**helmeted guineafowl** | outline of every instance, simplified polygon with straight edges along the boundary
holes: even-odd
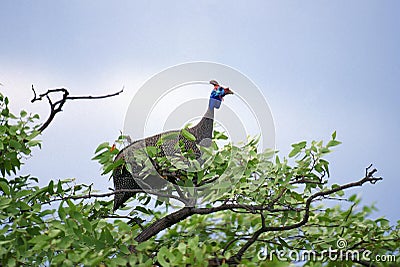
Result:
[[[131,170],[128,170],[125,164],[118,167],[113,171],[114,190],[130,189],[142,189],[149,185],[152,189],[155,185],[152,182],[151,175],[146,176],[146,181],[144,185],[141,182],[140,173],[143,167],[141,167],[133,159],[136,151],[143,150],[147,147],[155,147],[160,144],[160,139],[169,136],[176,136],[162,142],[161,148],[157,156],[172,156],[179,152],[179,146],[177,149],[177,143],[183,144],[185,151],[192,151],[197,155],[201,155],[197,145],[210,146],[213,130],[214,110],[219,108],[224,96],[234,93],[228,88],[224,88],[219,85],[217,81],[211,80],[210,82],[214,87],[209,100],[209,104],[206,112],[200,121],[194,126],[186,130],[196,138],[194,141],[184,137],[181,130],[177,130],[169,131],[151,136],[134,142],[126,147],[116,156],[115,161],[122,159],[131,166]],[[131,197],[136,194],[128,191],[114,194],[114,210],[118,209]],[[159,171],[155,162],[152,162],[157,172]],[[158,173],[156,176],[161,177]],[[160,180],[159,178],[154,180]]]

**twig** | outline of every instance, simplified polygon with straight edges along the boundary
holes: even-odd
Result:
[[[87,99],[89,100],[96,99],[101,99],[111,97],[118,95],[123,92],[124,88],[124,86],[121,90],[115,93],[111,94],[104,95],[98,96],[68,96],[67,99],[68,100]]]
[[[35,90],[32,84],[32,89],[34,96],[31,102],[33,103],[37,101],[41,101],[45,96],[49,102],[50,108],[50,113],[48,118],[38,130],[39,132],[43,132],[50,124],[54,118],[57,113],[61,112],[63,107],[67,100],[77,100],[90,99],[88,100],[97,99],[101,99],[111,97],[118,95],[123,92],[124,88],[116,93],[106,95],[96,96],[69,96],[68,90],[64,88],[50,89],[46,92],[41,94],[38,96]],[[49,95],[54,93],[62,93],[61,99],[53,103]]]
[[[283,188],[276,198],[271,201],[268,205],[268,206],[271,210],[273,207],[280,199],[287,190],[287,188]]]
[[[129,219],[128,225],[129,224],[132,222],[136,223],[142,230],[144,230],[144,226],[142,224],[143,221],[136,217],[127,216],[117,215],[107,215],[109,216],[104,216],[103,218],[120,219]]]
[[[224,255],[225,253],[232,244],[244,238],[242,237],[238,237],[236,238],[235,238],[228,242],[225,246],[221,254]]]
[[[348,214],[346,216],[344,221],[347,222],[353,210],[353,209],[356,205],[356,203],[352,203],[354,204],[350,207]],[[341,235],[339,236],[343,236],[345,229],[344,225],[342,228]]]
[[[156,191],[152,190],[134,189],[120,189],[112,192],[99,194],[91,194],[74,196],[70,196],[55,198],[50,200],[46,202],[40,203],[43,204],[49,204],[53,202],[61,201],[70,199],[74,200],[83,199],[97,198],[106,197],[120,193],[141,193],[145,192],[149,194],[151,194],[162,197],[171,198],[181,201],[183,203],[187,203],[179,197],[174,195],[160,193]]]
[[[303,176],[302,178],[297,180],[291,181],[290,180],[290,184],[301,184],[305,183],[312,184],[321,184],[323,183],[319,180],[320,181],[309,180],[311,179],[305,179]]]
[[[211,178],[201,181],[199,185],[198,186],[200,187],[206,184],[211,183],[215,181],[220,177],[218,176],[214,176],[216,177]]]

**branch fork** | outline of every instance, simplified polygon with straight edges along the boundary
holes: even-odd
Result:
[[[111,94],[96,96],[70,96],[68,90],[64,88],[50,89],[46,92],[38,95],[37,94],[32,84],[32,89],[34,96],[30,103],[43,100],[44,97],[46,97],[49,103],[50,107],[50,113],[48,118],[38,130],[39,132],[43,132],[50,124],[53,120],[56,114],[62,111],[62,107],[63,107],[67,100],[87,100],[100,99],[112,97],[121,94],[125,88],[123,88],[119,91],[115,93]],[[53,102],[50,96],[58,93],[62,93],[61,99],[55,102]]]

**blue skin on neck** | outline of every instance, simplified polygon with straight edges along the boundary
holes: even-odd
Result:
[[[218,109],[220,108],[221,102],[222,99],[225,94],[224,88],[220,87],[217,87],[219,88],[213,90],[211,93],[209,103],[209,107],[212,111],[214,108]]]

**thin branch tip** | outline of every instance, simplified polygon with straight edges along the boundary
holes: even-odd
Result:
[[[123,92],[124,88],[116,93],[104,95],[96,96],[90,96],[92,95],[84,96],[71,96],[68,90],[64,88],[49,89],[44,93],[37,95],[33,83],[31,87],[34,95],[31,103],[42,100],[45,96],[49,102],[50,108],[50,113],[48,118],[38,130],[40,133],[47,128],[53,120],[56,114],[62,111],[63,105],[69,100],[88,99],[90,100],[95,99],[99,99],[112,97],[120,94]],[[54,102],[51,99],[50,95],[54,93],[62,93],[61,99]]]
[[[370,172],[369,170],[372,168],[373,164],[371,163],[365,170],[365,176],[367,177]]]
[[[31,88],[34,94],[34,96],[32,100],[31,101],[32,104],[35,100],[36,102],[37,97],[36,90],[35,92],[34,85],[32,84]]]

